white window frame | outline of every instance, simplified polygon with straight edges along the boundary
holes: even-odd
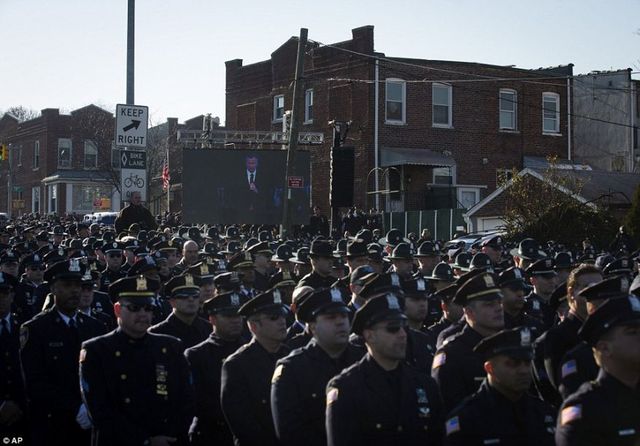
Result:
[[[406,124],[407,119],[406,114],[406,83],[404,80],[396,78],[389,78],[385,80],[385,123],[395,125],[402,125]],[[388,88],[390,84],[400,84],[402,88],[402,97],[401,101],[402,105],[401,107],[402,111],[402,119],[399,120],[395,119],[388,119],[388,103],[391,102],[399,102],[395,100],[389,101],[388,96]]]
[[[503,131],[517,131],[518,129],[517,121],[518,117],[518,95],[516,90],[512,89],[499,89],[499,129]],[[513,110],[506,110],[502,109],[502,94],[509,94],[513,95]],[[513,126],[502,126],[502,113],[509,113],[512,117]]]
[[[443,184],[441,183],[436,183],[436,174],[438,170],[439,169],[446,170],[449,174],[450,172],[451,181],[450,185],[455,185],[456,183],[456,172],[457,170],[455,165],[450,167],[450,168],[445,166],[443,167],[433,167],[432,169],[432,173],[431,184]],[[441,175],[439,176],[443,176],[445,175]]]
[[[313,123],[313,117],[314,95],[314,89],[306,89],[305,93],[304,124],[309,124]]]
[[[458,208],[462,208],[463,203],[462,202],[462,195],[463,193],[472,192],[475,194],[475,201],[473,206],[479,202],[480,200],[480,188],[463,187],[459,187],[458,189],[457,187],[457,196]],[[466,208],[469,209],[471,208]]]
[[[57,155],[57,167],[60,168],[71,168],[72,166],[72,150],[73,152],[72,140],[68,138],[59,138],[58,140]],[[60,155],[61,143],[64,142],[68,142],[69,146],[69,156],[68,165],[65,165],[61,163]]]
[[[452,99],[453,93],[452,86],[448,84],[440,83],[432,83],[432,127],[445,128],[453,128],[452,115]],[[435,116],[434,112],[435,106],[448,106],[448,124],[438,123],[434,122]],[[436,104],[434,99],[435,97],[434,90],[437,88],[446,88],[448,91],[448,104]]]
[[[543,92],[542,97],[542,134],[551,134],[555,135],[560,134],[560,96],[558,93],[548,92]],[[553,130],[547,130],[545,127],[545,102],[551,102],[548,100],[553,100],[556,106],[555,119],[555,125]]]
[[[40,154],[40,142],[41,141],[37,140],[34,142],[33,159],[33,166],[34,170],[39,168]]]
[[[97,169],[98,165],[98,152],[99,154],[98,148],[96,143],[90,140],[85,140],[84,142],[84,146],[83,163],[84,169],[88,169],[93,170]],[[95,162],[93,166],[88,166],[87,163],[87,150],[88,148],[95,149]]]
[[[31,200],[31,208],[32,208],[31,212],[34,213],[38,213],[40,212],[41,204],[41,190],[40,186],[34,186],[36,187],[32,187]],[[35,205],[37,201],[38,206]],[[36,199],[37,196],[37,200]]]
[[[273,109],[272,122],[276,123],[281,121],[282,123],[285,110],[285,99],[284,95],[275,95],[273,98]],[[282,113],[280,117],[277,116],[277,110],[281,108],[279,107],[278,106],[278,102],[279,98],[282,98]]]

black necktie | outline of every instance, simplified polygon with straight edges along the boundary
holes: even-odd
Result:
[[[254,173],[250,173],[250,183],[253,184],[254,182],[254,175],[255,175]]]

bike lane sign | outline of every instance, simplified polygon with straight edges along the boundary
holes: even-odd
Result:
[[[121,164],[121,182],[122,198],[127,202],[130,198],[132,192],[140,192],[142,201],[147,202],[147,177],[146,152],[138,151],[122,151],[120,156]]]

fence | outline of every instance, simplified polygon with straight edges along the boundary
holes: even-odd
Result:
[[[453,238],[457,226],[463,226],[466,230],[466,223],[462,216],[466,209],[455,208],[457,209],[445,209],[384,213],[384,227],[386,231],[392,228],[396,228],[402,230],[405,236],[411,232],[415,232],[419,237],[422,229],[428,229],[435,240],[449,240]]]

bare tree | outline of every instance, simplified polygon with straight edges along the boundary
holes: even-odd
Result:
[[[20,123],[34,119],[40,116],[40,112],[32,109],[29,109],[21,105],[17,106],[13,106],[9,108],[6,112],[16,118]]]

